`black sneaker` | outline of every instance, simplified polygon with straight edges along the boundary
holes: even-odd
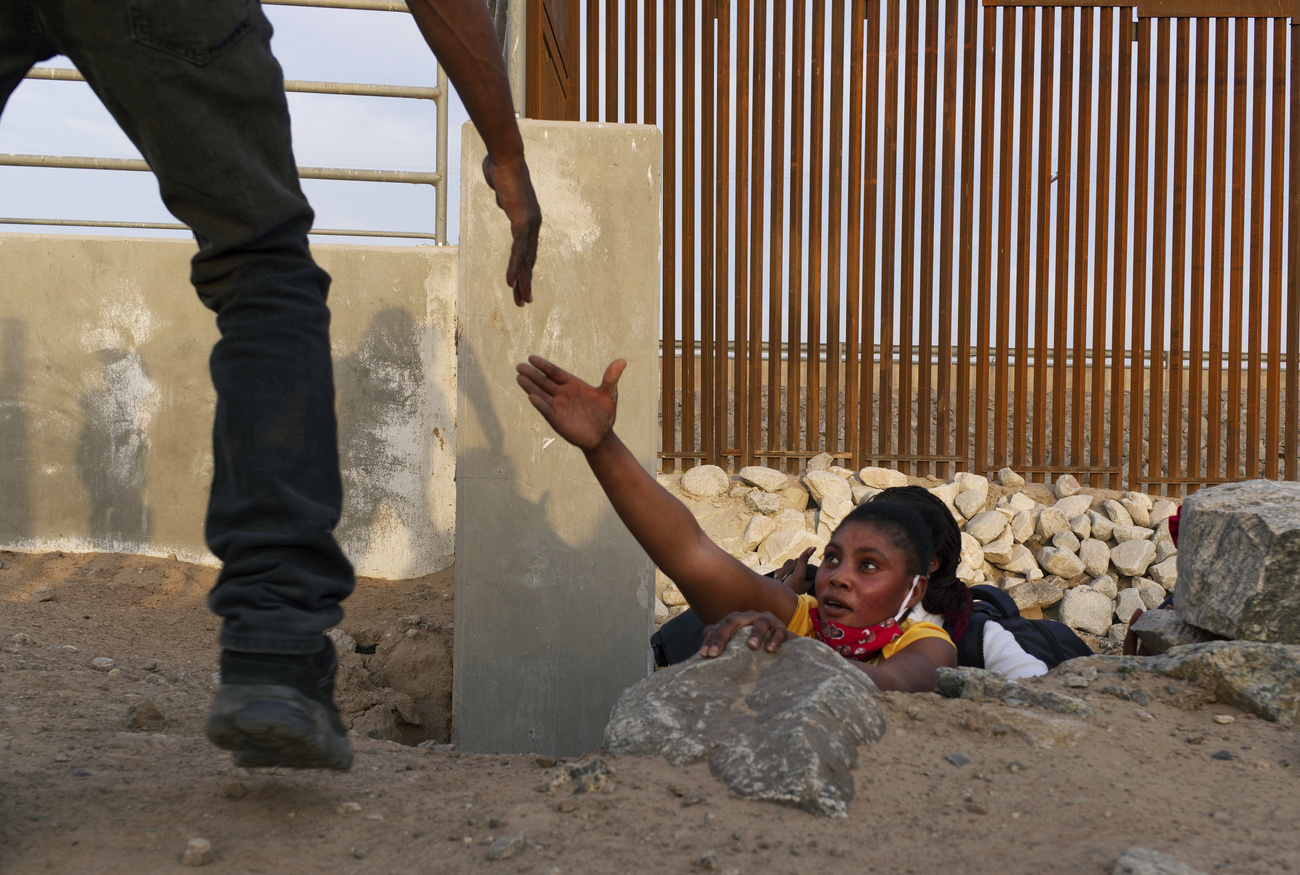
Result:
[[[332,643],[327,640],[316,655],[299,656],[221,651],[221,687],[210,710],[206,729],[209,739],[218,747],[232,751],[234,764],[242,768],[267,767],[349,769],[353,759],[352,748],[333,701],[334,679],[338,663]]]

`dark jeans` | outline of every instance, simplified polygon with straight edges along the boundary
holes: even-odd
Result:
[[[220,642],[227,649],[290,654],[316,651],[321,633],[342,618],[340,603],[354,588],[353,570],[331,535],[340,515],[341,495],[326,298],[330,279],[311,259],[306,238],[314,216],[300,189],[293,158],[282,71],[270,51],[271,27],[256,0],[0,0],[0,109],[29,67],[56,54],[68,55],[153,169],[167,209],[193,229],[199,246],[190,276],[202,302],[216,313],[221,337],[209,360],[217,398],[213,440],[215,468],[206,523],[207,544],[224,563],[208,604],[224,621]]]

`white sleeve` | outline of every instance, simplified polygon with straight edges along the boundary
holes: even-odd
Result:
[[[986,669],[996,672],[1012,680],[1045,674],[1049,670],[1045,663],[1024,650],[1012,634],[993,620],[985,621],[983,632],[983,649]]]

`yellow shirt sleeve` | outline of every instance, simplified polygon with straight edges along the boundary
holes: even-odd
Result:
[[[816,606],[816,597],[806,594],[799,595],[795,613],[787,624],[787,628],[792,634],[802,637],[817,637],[810,615],[810,610]]]

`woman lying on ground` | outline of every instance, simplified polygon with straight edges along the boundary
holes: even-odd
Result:
[[[620,518],[656,564],[671,578],[703,621],[711,624],[699,653],[707,658],[720,654],[736,631],[751,626],[747,646],[772,651],[790,637],[816,637],[852,660],[883,690],[929,691],[934,689],[936,668],[956,666],[956,650],[937,615],[927,613],[921,603],[926,592],[932,557],[931,536],[921,516],[907,504],[881,501],[861,505],[848,515],[832,535],[816,574],[812,595],[799,595],[778,580],[758,574],[721,549],[706,536],[687,507],[668,493],[640,464],[613,431],[617,402],[617,382],[627,363],[618,359],[607,368],[600,386],[595,388],[538,356],[518,366],[518,382],[536,408],[561,437],[580,448]]]

